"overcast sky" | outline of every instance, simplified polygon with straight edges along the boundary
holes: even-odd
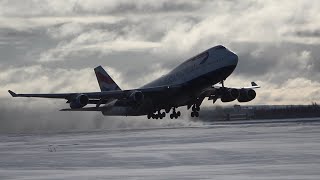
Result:
[[[320,0],[284,0],[280,1],[236,0],[219,1],[211,0],[196,1],[166,0],[127,0],[53,0],[0,0],[0,107],[1,111],[0,121],[13,123],[12,127],[24,117],[31,119],[46,119],[52,123],[52,118],[81,119],[85,122],[92,118],[101,119],[97,114],[68,114],[56,111],[67,106],[64,101],[52,100],[12,99],[6,91],[11,89],[20,93],[33,93],[99,91],[93,70],[94,66],[103,65],[122,89],[135,88],[165,73],[191,56],[218,44],[222,44],[239,55],[239,62],[234,74],[225,83],[230,86],[246,86],[253,80],[263,87],[257,93],[257,98],[248,104],[309,104],[320,99],[320,45]],[[8,125],[1,125],[3,130]],[[66,127],[78,125],[70,124]]]

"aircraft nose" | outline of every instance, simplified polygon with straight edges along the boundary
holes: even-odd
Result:
[[[236,54],[232,53],[230,59],[232,65],[237,65],[238,61],[238,56]]]

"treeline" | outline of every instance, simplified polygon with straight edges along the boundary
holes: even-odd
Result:
[[[254,119],[270,119],[289,118],[301,118],[316,117],[320,117],[320,106],[316,103],[312,103],[312,105],[304,106],[287,106],[280,108],[264,108],[254,109]]]
[[[200,120],[205,121],[215,121],[228,120],[230,116],[240,114],[247,115],[248,119],[275,119],[298,118],[305,118],[320,117],[320,106],[314,102],[310,105],[284,105],[280,106],[276,105],[252,106],[245,106],[243,107],[238,106],[230,107],[226,107],[216,106],[215,108],[209,107],[205,107],[201,109],[200,116]],[[240,111],[239,108],[240,107]]]

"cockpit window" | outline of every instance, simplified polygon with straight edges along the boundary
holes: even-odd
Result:
[[[220,45],[216,46],[212,49],[226,49],[224,46]]]
[[[187,60],[183,63],[174,69],[179,69],[179,68],[184,66],[189,63],[193,61],[193,62],[197,61],[195,62],[200,62],[199,65],[200,65],[206,62],[209,56],[209,52],[207,51],[206,51],[202,53],[197,55],[197,56],[191,58]]]
[[[195,61],[201,61],[200,64],[202,64],[208,59],[209,53],[208,52],[204,52],[200,54],[186,61],[186,62]]]

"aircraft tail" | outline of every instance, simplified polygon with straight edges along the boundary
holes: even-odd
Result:
[[[101,66],[99,66],[95,68],[94,69],[101,91],[108,91],[117,90],[121,90],[120,88],[108,74]]]

